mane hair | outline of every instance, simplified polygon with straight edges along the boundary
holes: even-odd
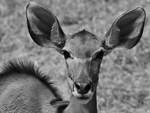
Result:
[[[57,88],[55,87],[53,82],[50,81],[50,77],[49,77],[42,72],[40,71],[39,67],[35,66],[35,64],[34,63],[30,61],[17,59],[18,60],[12,60],[8,62],[5,64],[4,65],[1,72],[0,73],[0,78],[2,78],[10,75],[17,74],[25,74],[29,76],[32,76],[36,78],[41,82],[47,87],[51,90],[54,95],[58,100],[62,100],[62,98],[58,92]]]

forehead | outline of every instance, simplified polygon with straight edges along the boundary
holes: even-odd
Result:
[[[75,56],[79,58],[87,58],[91,57],[92,53],[97,50],[100,46],[100,41],[98,41],[97,37],[93,34],[85,30],[83,30],[79,32],[74,34],[71,36],[69,38],[66,43],[65,47],[63,48],[69,51]]]

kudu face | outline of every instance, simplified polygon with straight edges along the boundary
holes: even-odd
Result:
[[[95,93],[97,84],[98,82],[98,78],[100,66],[104,53],[104,49],[101,45],[100,41],[98,40],[96,36],[91,33],[86,31],[87,30],[83,30],[77,33],[76,33],[69,37],[69,39],[66,43],[63,49],[64,53],[64,56],[66,63],[67,70],[68,80],[73,96],[77,97],[77,99],[87,101],[85,100],[90,100],[94,93]]]
[[[139,41],[142,35],[144,27],[145,19],[146,17],[144,9],[140,8],[137,8],[131,11],[125,13],[115,20],[111,27],[104,37],[104,39],[100,41],[98,37],[95,35],[85,30],[80,31],[70,36],[66,36],[61,27],[59,23],[57,18],[49,11],[33,2],[30,2],[27,6],[26,13],[28,29],[31,37],[38,45],[42,46],[56,49],[57,51],[63,55],[66,62],[68,80],[72,93],[73,96],[82,101],[86,101],[87,102],[92,98],[94,93],[96,93],[96,89],[98,81],[98,78],[100,66],[103,56],[107,55],[110,51],[117,47],[124,47],[128,49],[130,49],[136,45]]]

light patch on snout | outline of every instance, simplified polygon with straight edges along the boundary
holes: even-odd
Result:
[[[86,104],[87,103],[92,99],[94,92],[93,93],[91,89],[87,92],[89,93],[83,94],[78,93],[76,88],[74,86],[72,94],[75,98],[76,96],[76,100],[77,98],[79,102]]]

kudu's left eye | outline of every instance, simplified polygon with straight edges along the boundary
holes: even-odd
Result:
[[[65,59],[72,58],[71,54],[69,54],[71,53],[66,50],[63,50],[63,54],[65,58]]]

